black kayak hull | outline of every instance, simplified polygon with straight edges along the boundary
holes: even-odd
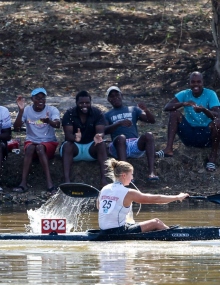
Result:
[[[182,241],[205,240],[211,240],[220,239],[220,227],[175,227],[170,229],[158,231],[154,231],[145,233],[133,234],[122,234],[100,235],[99,230],[89,230],[85,232],[76,232],[64,234],[57,234],[55,231],[50,234],[32,234],[26,233],[4,234],[0,234],[0,240],[34,240],[49,241],[47,240],[56,241],[105,241],[136,240],[173,241]]]

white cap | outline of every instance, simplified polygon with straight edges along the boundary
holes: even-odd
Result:
[[[113,86],[109,87],[106,93],[107,98],[108,96],[112,90],[119,91],[117,92],[121,93],[121,90],[116,86]]]

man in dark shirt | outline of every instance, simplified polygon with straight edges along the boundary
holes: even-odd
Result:
[[[91,161],[98,160],[100,166],[101,182],[101,187],[107,184],[105,173],[105,167],[104,163],[107,158],[106,146],[103,140],[105,125],[105,121],[104,116],[101,111],[97,108],[91,106],[91,97],[87,91],[80,91],[76,96],[76,107],[69,108],[65,113],[62,122],[63,127],[65,136],[65,142],[61,145],[60,150],[60,154],[63,160],[64,179],[66,183],[70,182],[70,172],[73,161],[82,161],[80,160]]]

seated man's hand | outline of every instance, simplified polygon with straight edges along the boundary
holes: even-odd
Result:
[[[102,139],[103,135],[101,132],[100,134],[96,134],[94,137],[94,139],[95,145],[102,142],[103,141],[103,137]]]
[[[45,118],[41,118],[40,121],[44,123],[49,124],[49,120],[50,122],[49,118],[49,114],[47,111],[46,116]]]
[[[127,119],[123,120],[122,120],[118,122],[117,122],[120,126],[129,127],[132,125],[132,121],[131,121]]]
[[[75,133],[75,140],[76,142],[80,142],[82,135],[79,127],[77,130],[77,133]]]
[[[203,106],[197,106],[197,105],[193,107],[194,111],[197,113],[203,112],[204,108]]]
[[[139,102],[137,105],[141,110],[145,111],[147,108],[146,104],[143,102]]]

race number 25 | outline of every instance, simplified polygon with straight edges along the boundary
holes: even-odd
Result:
[[[42,234],[50,233],[56,231],[54,232],[61,233],[66,233],[66,219],[42,219],[41,222],[41,230]]]

